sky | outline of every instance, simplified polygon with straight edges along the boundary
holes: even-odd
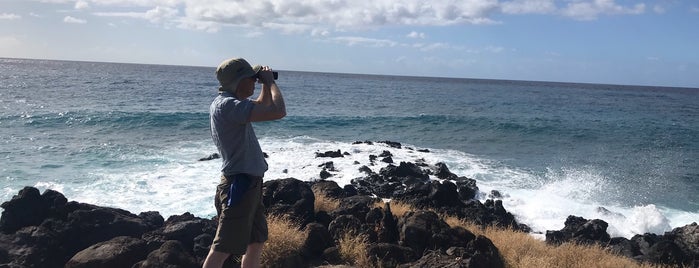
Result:
[[[278,70],[517,80],[688,87],[699,88],[699,0],[343,0],[76,0],[0,0],[0,57],[201,66],[216,67],[223,60],[234,57],[244,57],[253,64],[268,65]]]

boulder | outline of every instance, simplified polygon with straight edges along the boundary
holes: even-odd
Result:
[[[606,245],[611,239],[609,235],[606,231],[608,225],[605,221],[597,219],[591,220],[587,220],[581,217],[578,217],[570,215],[567,219],[564,225],[564,228],[558,231],[547,231],[546,236],[546,242],[550,244],[558,244],[570,241],[583,244],[595,244]]]
[[[293,219],[297,221],[303,226],[313,221],[314,217],[314,207],[315,197],[309,185],[299,180],[291,178],[286,179],[267,181],[263,183],[263,203],[269,214],[289,215]]]
[[[179,241],[170,240],[165,242],[160,248],[149,253],[146,259],[135,264],[132,268],[156,268],[167,267],[190,268],[196,268],[201,267],[201,265]]]
[[[312,191],[323,194],[328,197],[333,198],[341,198],[345,196],[344,190],[334,181],[330,180],[322,180],[316,181],[310,183]]]
[[[372,243],[367,248],[367,253],[372,263],[376,263],[378,267],[395,267],[400,264],[411,262],[416,260],[416,254],[411,248],[389,243]]]
[[[444,251],[450,247],[459,246],[465,247],[467,243],[474,239],[475,235],[462,228],[453,229],[434,212],[430,211],[413,211],[405,214],[399,221],[399,245],[406,246],[412,248],[418,255],[423,252],[431,250],[440,250]]]
[[[306,238],[302,247],[302,252],[307,255],[314,257],[321,256],[326,249],[333,246],[334,242],[332,237],[330,233],[326,227],[320,224],[316,223],[311,223],[306,226]]]
[[[75,254],[65,265],[66,268],[88,268],[92,267],[111,268],[131,267],[138,262],[146,258],[147,254],[145,241],[138,238],[123,236],[119,236],[107,241],[101,242],[91,246]]]

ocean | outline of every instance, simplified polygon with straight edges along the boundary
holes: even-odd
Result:
[[[319,179],[320,165],[332,160],[336,169],[330,178],[342,186],[362,175],[358,167],[369,164],[369,155],[390,151],[395,162],[424,160],[429,163],[445,162],[453,173],[475,179],[481,191],[476,198],[486,200],[493,189],[501,193],[505,208],[538,233],[562,228],[568,214],[608,221],[610,235],[627,237],[648,232],[659,234],[699,220],[699,89],[517,81],[300,72],[280,70],[278,83],[285,97],[288,115],[283,120],[253,124],[270,166],[265,180],[293,177],[305,181]],[[209,134],[208,107],[218,90],[213,67],[197,67],[15,59],[0,59],[0,202],[10,200],[24,185],[60,191],[70,200],[126,209],[132,212],[159,211],[165,217],[189,212],[200,217],[214,216],[213,193],[219,176],[220,160],[197,161],[217,151]],[[350,154],[343,158],[317,158],[314,153],[339,150]],[[404,145],[400,150],[382,143],[352,144],[356,141],[395,141]],[[387,164],[378,162],[369,168],[376,171]]]

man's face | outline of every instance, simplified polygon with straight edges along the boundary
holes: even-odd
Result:
[[[254,92],[256,79],[251,77],[249,77],[241,80],[238,85],[236,92],[237,97],[241,98],[242,99],[247,98],[253,95]]]

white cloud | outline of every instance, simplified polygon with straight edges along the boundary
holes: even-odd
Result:
[[[74,6],[75,9],[80,10],[89,8],[89,3],[85,1],[80,0],[76,2]]]
[[[344,43],[349,46],[355,46],[355,45],[371,47],[394,47],[400,44],[391,40],[383,39],[378,39],[362,37],[352,36],[343,36],[331,38],[331,40],[342,43]]]
[[[556,10],[556,6],[553,0],[512,0],[514,1],[504,2],[501,5],[501,9],[503,13],[510,14],[545,14],[554,12]]]
[[[75,17],[69,16],[65,16],[63,20],[64,23],[79,24],[83,24],[87,23],[87,21],[83,19],[73,18]]]
[[[167,26],[176,25],[180,28],[216,32],[223,27],[241,26],[254,28],[257,32],[268,29],[289,34],[309,34],[313,36],[326,36],[332,33],[354,31],[374,30],[381,27],[392,26],[427,26],[495,24],[502,23],[495,18],[497,13],[508,14],[558,14],[579,20],[595,20],[599,15],[639,14],[644,12],[646,8],[645,3],[632,6],[617,4],[615,0],[436,0],[429,1],[419,0],[311,0],[295,1],[273,0],[84,0],[38,0],[53,3],[73,3],[76,9],[88,8],[99,11],[93,15],[144,19],[154,23]],[[425,38],[424,33],[412,32],[406,36],[413,38]],[[151,8],[143,13],[144,8]]]
[[[406,35],[406,36],[410,38],[415,38],[424,39],[426,37],[425,33],[413,31]]]
[[[570,3],[562,10],[562,14],[569,17],[579,20],[595,20],[600,15],[634,14],[641,14],[645,12],[645,3],[639,3],[632,7],[626,7],[619,5],[613,0],[603,0],[583,1],[577,0]]]
[[[178,10],[173,8],[167,7],[156,6],[156,7],[145,12],[96,12],[92,14],[96,16],[107,17],[122,17],[131,18],[144,19],[148,20],[153,23],[159,23],[171,20],[176,18],[178,14]]]
[[[12,20],[21,19],[21,16],[16,14],[10,13],[0,13],[0,20]]]
[[[264,22],[268,23],[308,25],[310,29],[320,27],[329,27],[337,30],[374,28],[389,25],[438,25],[495,23],[488,16],[493,11],[497,9],[497,0],[437,0],[428,2],[420,0],[407,0],[399,2],[387,0],[345,0],[327,1],[323,0],[291,1],[262,0],[254,1],[238,1],[234,2],[219,0],[213,0],[204,2],[191,1],[186,4],[186,13],[191,19],[246,26],[255,25],[260,25]]]
[[[178,10],[173,8],[167,7],[156,6],[156,7],[152,9],[145,12],[144,17],[146,19],[154,23],[159,23],[163,21],[164,20],[173,18],[177,16],[178,14]]]

